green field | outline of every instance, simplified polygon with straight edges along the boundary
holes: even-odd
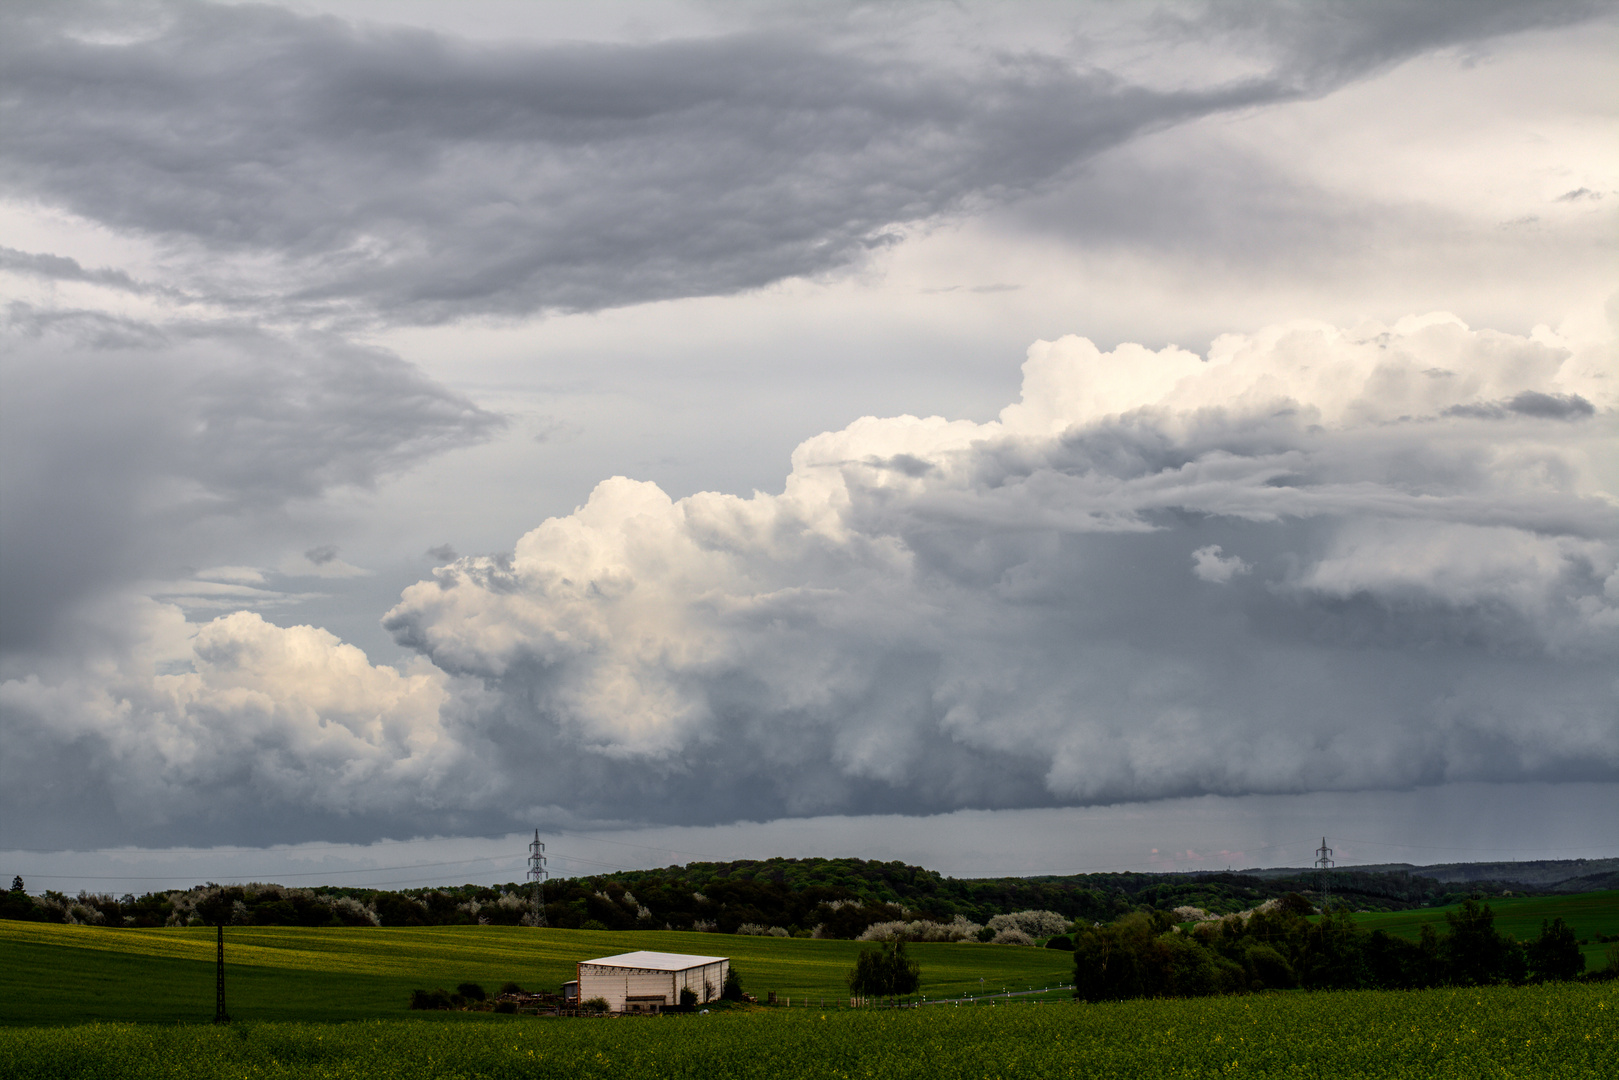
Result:
[[[769,990],[798,1000],[848,1001],[844,980],[861,943],[672,932],[615,932],[470,926],[409,928],[339,928],[233,927],[227,929],[227,998],[232,1017],[244,1020],[355,1020],[410,1016],[405,1007],[412,988],[452,988],[469,980],[493,990],[510,979],[529,989],[555,989],[573,976],[576,961],[639,949],[731,956],[746,989],[763,1000]],[[0,920],[0,1024],[55,1024],[94,1021],[186,1022],[211,1019],[214,1010],[215,938],[212,929],[112,929]],[[910,946],[923,968],[923,993],[930,997],[1054,986],[1072,981],[1072,953],[1022,947],[935,943]]]
[[[1530,897],[1491,897],[1486,902],[1494,914],[1496,928],[1522,941],[1532,940],[1541,932],[1542,921],[1560,917],[1574,930],[1578,938],[1591,940],[1581,948],[1587,960],[1587,971],[1604,967],[1610,945],[1596,943],[1595,935],[1619,935],[1619,891],[1602,891],[1579,894]],[[1406,911],[1356,915],[1355,923],[1366,930],[1385,930],[1392,935],[1415,941],[1422,925],[1430,922],[1440,934],[1446,931],[1445,912],[1458,909],[1452,906],[1443,908],[1426,908]]]
[[[948,1007],[907,1010],[769,1010],[637,1019],[542,1019],[490,1016],[482,1023],[362,1022],[346,1024],[94,1025],[0,1029],[0,1058],[13,1080],[206,1080],[241,1077],[329,1080],[512,1080],[516,1078],[690,1080],[833,1078],[885,1080],[1214,1077],[1409,1078],[1535,1078],[1605,1080],[1619,1074],[1619,993],[1613,983],[1403,993],[1368,991],[1109,1003]]]

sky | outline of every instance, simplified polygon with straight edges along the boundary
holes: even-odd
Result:
[[[515,880],[533,828],[550,838],[557,873],[780,854],[899,858],[957,875],[1307,864],[1325,834],[1343,863],[1619,856],[1619,126],[1619,5],[1577,2],[981,4],[300,3],[0,4],[0,871],[96,892],[281,875],[290,884]]]

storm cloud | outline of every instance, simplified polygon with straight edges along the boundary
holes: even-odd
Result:
[[[621,478],[602,483],[585,506],[526,535],[509,559],[462,559],[406,593],[386,625],[443,670],[496,689],[518,734],[554,731],[578,749],[689,790],[666,814],[725,817],[729,776],[778,814],[1009,805],[1388,786],[1480,779],[1614,779],[1619,757],[1611,668],[1619,638],[1619,516],[1602,486],[1599,453],[1611,435],[1612,405],[1583,429],[1541,411],[1502,421],[1454,415],[1456,404],[1606,389],[1600,359],[1552,342],[1470,330],[1449,318],[1433,317],[1351,332],[1305,323],[1221,339],[1207,357],[1124,345],[1108,354],[1077,337],[1035,346],[1024,368],[1023,398],[991,423],[872,417],[802,444],[781,495],[667,497],[654,486]],[[892,469],[900,456],[930,468]]]
[[[220,302],[325,319],[433,323],[471,315],[586,310],[672,298],[727,294],[846,267],[903,238],[905,227],[1030,194],[1099,153],[1148,132],[1224,112],[1316,95],[1426,49],[1589,16],[1588,3],[1168,7],[1155,14],[1157,33],[1247,57],[1231,77],[1146,86],[1062,51],[1005,50],[945,65],[903,45],[904,25],[886,35],[770,24],[715,37],[642,43],[477,44],[426,31],[353,24],[265,6],[182,4],[48,8],[9,11],[0,40],[7,152],[0,160],[0,187],[133,235],[159,238],[177,286]]]
[[[1615,412],[1602,354],[1567,341],[1477,331],[1441,315],[1349,330],[1302,322],[1219,339],[1206,356],[1126,345],[1105,353],[1075,336],[1031,347],[1020,400],[991,422],[869,417],[802,443],[780,494],[668,496],[651,483],[609,479],[573,514],[544,521],[505,555],[455,559],[406,591],[385,623],[419,658],[407,673],[377,666],[325,632],[236,614],[189,630],[156,607],[145,618],[186,670],[151,679],[137,662],[100,686],[8,682],[1,700],[24,746],[94,757],[108,785],[157,822],[212,789],[349,820],[505,822],[561,805],[576,819],[702,823],[786,815],[1068,805],[1191,796],[1396,788],[1455,781],[1614,781],[1619,775],[1613,664],[1619,652],[1619,514],[1600,474]],[[1465,409],[1526,394],[1596,401],[1586,417]]]
[[[0,742],[0,841],[16,846],[318,841],[814,817],[1024,811],[1228,797],[1266,804],[1373,791],[1619,783],[1619,504],[1612,467],[1615,424],[1611,118],[1595,106],[1616,24],[1611,3],[1527,2],[625,7],[198,3],[7,5],[0,18]]]

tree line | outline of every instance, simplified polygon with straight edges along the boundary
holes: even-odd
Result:
[[[1072,921],[1109,922],[1132,912],[1169,912],[1188,905],[1216,915],[1250,909],[1292,891],[1314,888],[1314,881],[1229,874],[1095,874],[1030,878],[956,879],[905,863],[852,859],[773,859],[711,862],[554,880],[546,885],[544,912],[548,926],[593,929],[666,929],[856,939],[875,926],[913,920],[977,923],[983,939],[993,938],[992,919],[1019,911],[1050,911]],[[527,884],[443,886],[395,891],[345,887],[292,888],[274,884],[206,885],[141,895],[27,893],[19,877],[0,899],[0,918],[148,927],[214,921],[259,925],[384,925],[519,924],[533,919]],[[1333,893],[1357,909],[1378,911],[1452,902],[1459,897],[1433,880],[1402,873],[1341,872],[1330,881]]]
[[[1360,930],[1347,910],[1329,910],[1312,920],[1309,900],[1295,893],[1250,914],[1201,923],[1185,932],[1162,912],[1135,912],[1104,926],[1078,927],[1072,938],[1075,949],[1075,996],[1090,1002],[1143,997],[1187,997],[1281,989],[1415,989],[1446,985],[1461,986],[1567,980],[1579,977],[1587,965],[1573,930],[1560,918],[1545,922],[1538,937],[1523,943],[1496,928],[1490,906],[1471,899],[1447,914],[1444,934],[1425,923],[1415,943],[1385,932]],[[1589,977],[1612,978],[1619,974],[1618,959]]]

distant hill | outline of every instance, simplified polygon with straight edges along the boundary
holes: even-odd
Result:
[[[1607,859],[1539,860],[1518,862],[1475,862],[1438,864],[1421,866],[1405,863],[1371,864],[1337,868],[1335,872],[1356,872],[1374,874],[1406,874],[1448,884],[1520,886],[1536,891],[1574,893],[1619,888],[1619,858]],[[1310,868],[1256,868],[1239,871],[1242,875],[1269,880],[1303,878],[1318,872]]]

